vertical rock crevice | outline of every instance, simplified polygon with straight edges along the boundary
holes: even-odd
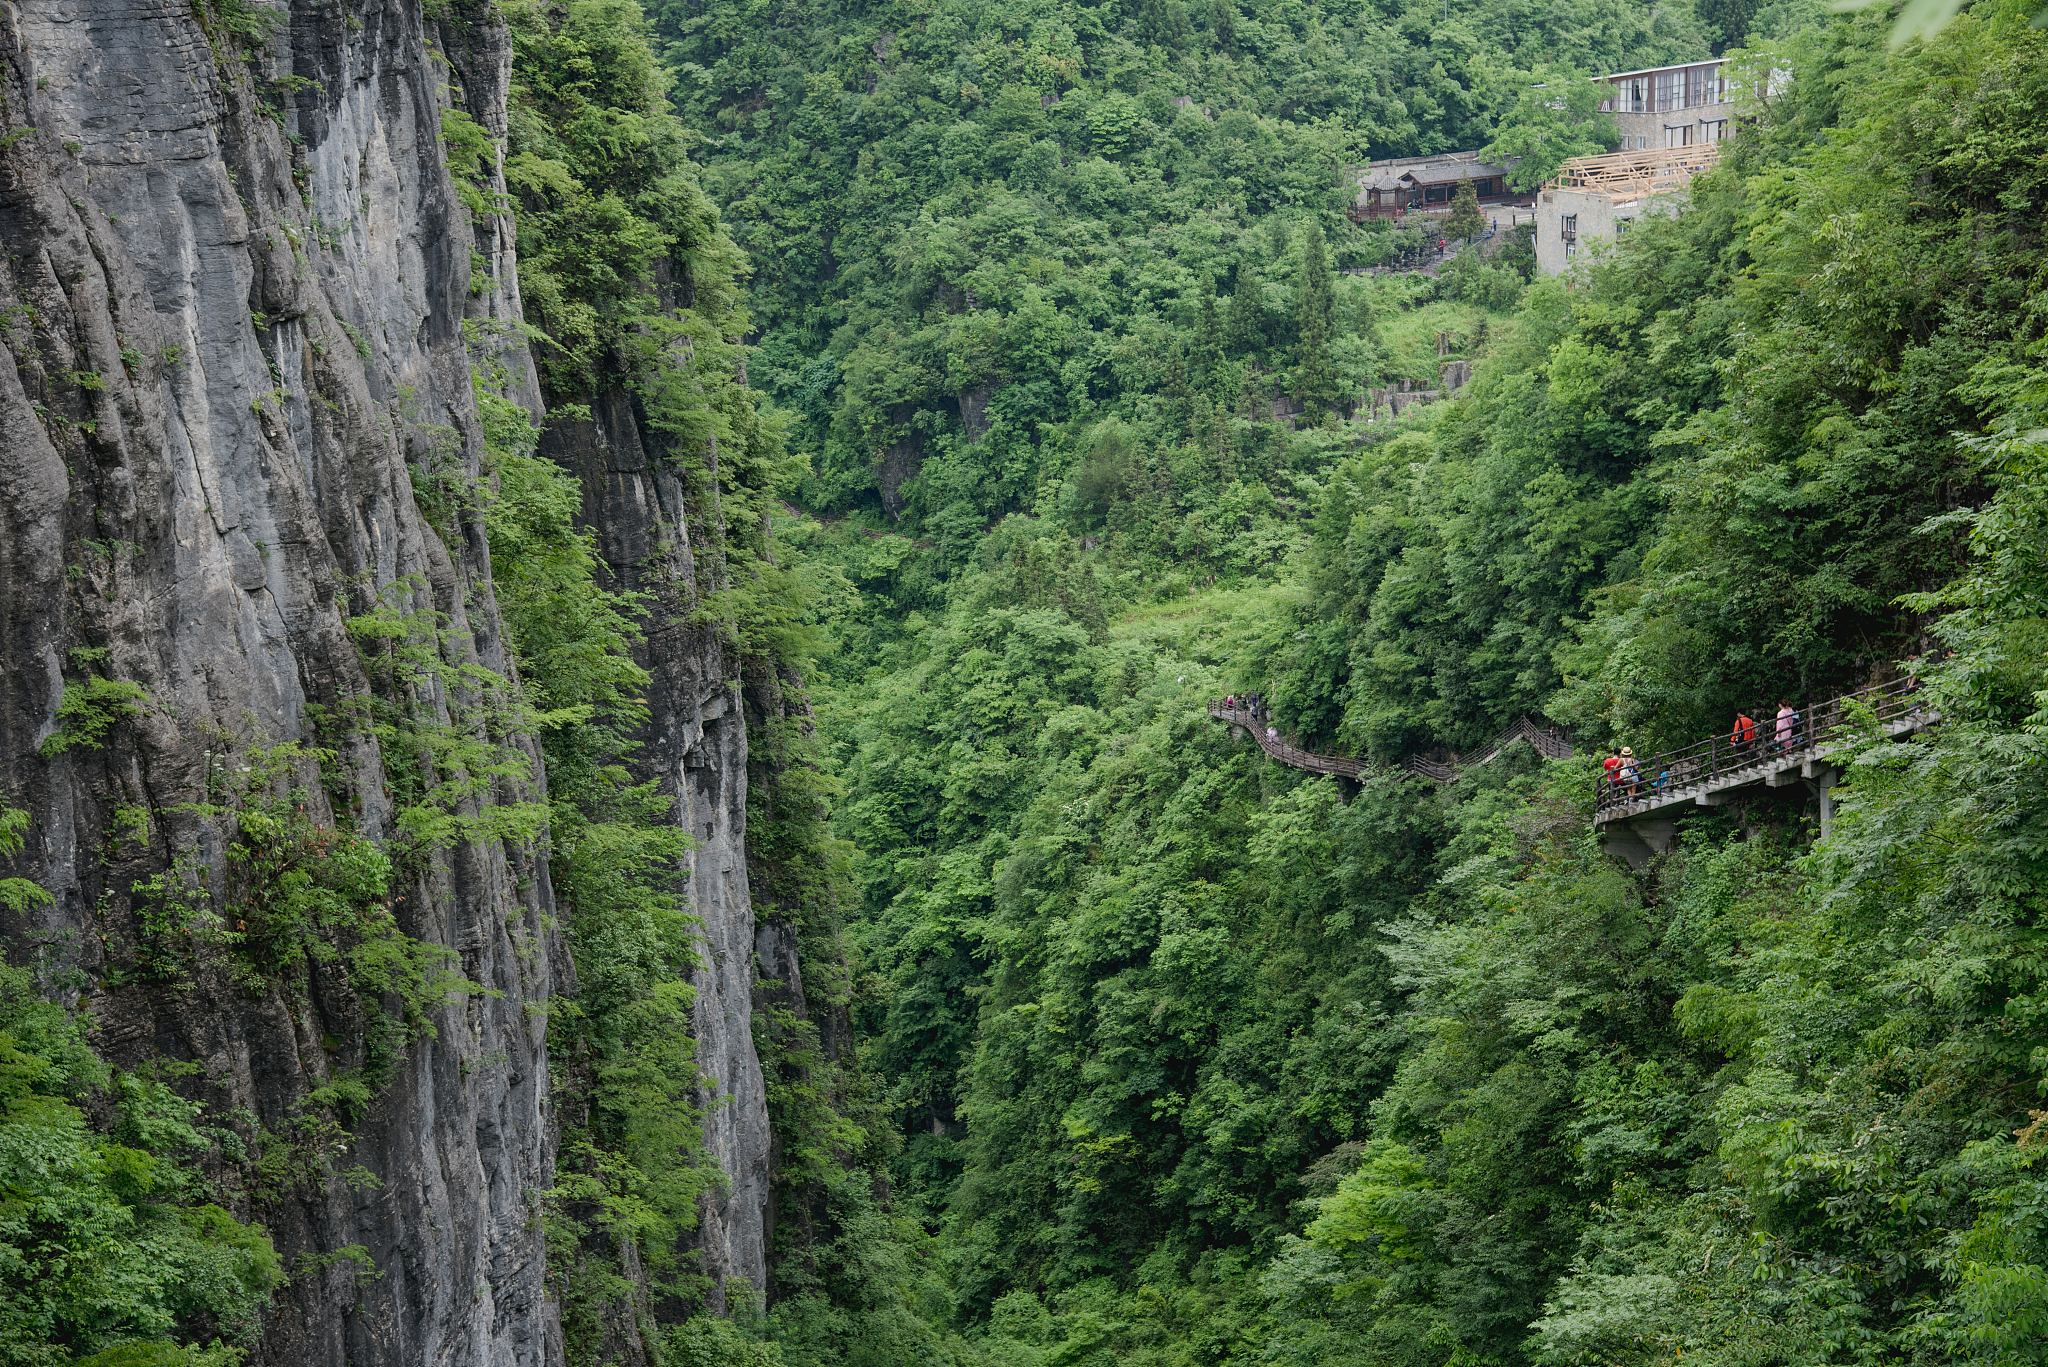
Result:
[[[578,477],[584,493],[583,517],[619,587],[651,596],[640,662],[650,673],[649,716],[634,763],[636,781],[658,780],[693,841],[686,881],[690,908],[702,924],[701,964],[692,975],[698,1065],[707,1081],[699,1096],[706,1148],[725,1180],[701,1202],[696,1243],[700,1269],[712,1281],[710,1308],[723,1313],[743,1301],[758,1305],[767,1285],[765,1224],[769,1193],[770,1142],[764,1079],[751,1033],[755,924],[746,857],[748,737],[739,681],[742,667],[729,627],[705,607],[727,588],[714,452],[707,471],[694,472],[658,447],[633,396],[615,388],[595,397],[588,418],[553,418],[543,437],[541,451]]]

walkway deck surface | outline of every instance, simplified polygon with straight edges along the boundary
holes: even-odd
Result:
[[[1305,770],[1355,779],[1374,766],[1367,760],[1315,754],[1266,735],[1266,724],[1259,723],[1248,710],[1226,707],[1222,702],[1212,702],[1207,709],[1211,717],[1245,727],[1265,752],[1281,762]]]
[[[1526,741],[1547,757],[1566,758],[1573,754],[1572,744],[1554,727],[1544,727],[1524,716],[1505,729],[1477,759],[1454,759],[1450,764],[1412,756],[1403,766],[1408,773],[1438,782],[1455,782],[1460,768],[1488,763],[1516,742]],[[1317,754],[1265,734],[1268,723],[1258,721],[1249,710],[1229,707],[1219,701],[1208,705],[1209,716],[1247,728],[1264,751],[1280,762],[1305,770],[1356,779],[1375,766],[1370,760]]]

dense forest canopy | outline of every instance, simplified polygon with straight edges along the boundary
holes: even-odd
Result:
[[[639,650],[675,608],[615,581],[496,337],[475,348],[490,479],[479,497],[517,676],[472,680],[545,757],[547,844],[578,980],[547,1020],[563,1149],[556,1188],[536,1195],[570,1359],[675,1363],[1508,1367],[1625,1363],[2028,1363],[2048,1358],[2048,648],[2048,38],[2024,0],[1982,0],[1894,47],[1894,14],[1786,0],[1366,3],[1362,0],[506,1],[516,90],[504,147],[456,110],[442,128],[471,213],[515,213],[533,368],[557,425],[620,393],[721,538],[731,577],[688,609],[811,708],[754,728],[748,840],[760,906],[797,928],[811,1016],[799,1019],[765,986],[756,1020],[780,1162],[767,1302],[714,1301],[690,1252],[700,1197],[718,1182],[691,1105],[691,915],[673,874],[689,843],[657,787],[629,777],[648,714]],[[58,1363],[177,1338],[146,1361],[231,1362],[286,1269],[195,1166],[205,1120],[162,1076],[108,1072],[73,1019],[0,972],[0,1362]],[[1739,76],[1740,127],[1675,206],[1549,279],[1513,230],[1423,266],[1435,229],[1353,221],[1349,171],[1378,156],[1490,148],[1539,160],[1614,146],[1612,122],[1560,91],[1594,73],[1717,56]],[[1602,851],[1589,810],[1600,747],[1690,742],[1767,697],[1820,698],[1899,675],[1911,659],[1939,725],[1896,743],[1862,719],[1825,837],[1804,787],[1689,815],[1672,850],[1637,869]],[[291,863],[294,925],[340,923],[403,970],[409,1023],[440,980],[373,915],[390,860],[251,800],[232,812],[249,854]],[[1285,768],[1206,714],[1210,698],[1253,690],[1289,739],[1370,762],[1356,783]],[[1578,756],[1546,762],[1525,746],[1440,786],[1398,761],[1466,752],[1524,714],[1571,729]],[[1469,385],[1389,419],[1368,391],[1437,384],[1447,361],[1470,365]],[[0,855],[18,849],[22,815],[0,803]]]
[[[1461,7],[1446,20],[1432,3],[1384,14],[1367,6],[1134,5],[948,3],[932,9],[673,4],[653,12],[681,112],[701,132],[706,184],[755,269],[749,297],[760,345],[750,376],[801,418],[792,439],[813,461],[804,500],[821,511],[912,507],[937,528],[968,528],[1044,500],[1047,481],[1071,475],[1072,424],[1150,400],[1207,397],[1219,423],[1271,396],[1276,376],[1302,365],[1292,302],[1309,224],[1322,228],[1338,265],[1386,260],[1408,243],[1358,230],[1344,216],[1343,170],[1369,157],[1482,147],[1535,80],[1707,56],[1722,30],[1681,9],[1610,3],[1529,13],[1518,6]],[[1351,400],[1382,358],[1354,326],[1365,306],[1347,292],[1315,401]]]
[[[2041,347],[2043,42],[2026,8],[1984,6],[1894,53],[1889,14],[1829,18],[1813,9],[1417,11],[1173,5],[655,12],[709,192],[752,262],[753,383],[771,392],[809,466],[777,531],[816,625],[808,669],[839,836],[851,846],[852,1001],[869,1087],[891,1110],[893,1234],[828,1200],[818,1294],[851,1315],[770,1311],[785,1360],[1389,1363],[2033,1359],[2047,1250],[2037,1208],[2039,769],[2034,417]],[[1743,125],[1676,216],[1648,221],[1566,279],[1543,279],[1511,237],[1417,274],[1410,240],[1348,219],[1338,170],[1377,155],[1573,139],[1596,151],[1613,133],[1524,94],[1535,82],[1713,54],[1748,81]],[[1701,813],[1670,856],[1632,871],[1587,835],[1592,747],[1689,742],[1767,696],[1825,697],[1938,653],[1943,727],[1920,742],[1861,746],[1831,838],[1817,842],[1811,801]],[[1205,716],[1206,699],[1256,689],[1292,738],[1382,761],[1474,745],[1524,713],[1571,726],[1583,758],[1544,766],[1526,749],[1441,789],[1387,771],[1351,787],[1275,766]],[[1364,423],[1364,389],[1437,377],[1445,337],[1476,377],[1456,401]],[[884,1244],[900,1250],[899,1294],[924,1324],[914,1351],[845,1272]]]

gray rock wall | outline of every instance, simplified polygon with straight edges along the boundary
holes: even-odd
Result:
[[[0,151],[0,336],[15,363],[0,370],[0,793],[33,813],[30,848],[14,868],[53,891],[55,904],[6,926],[10,955],[33,948],[47,986],[95,1013],[101,1051],[124,1066],[156,1057],[197,1063],[196,1093],[287,1134],[308,1092],[365,1061],[364,1008],[340,976],[316,972],[252,993],[203,956],[184,983],[135,972],[139,925],[128,887],[186,850],[219,867],[216,833],[181,807],[252,746],[316,738],[315,716],[372,694],[344,620],[379,600],[440,615],[444,661],[506,670],[481,525],[460,499],[431,526],[412,490],[428,474],[457,489],[481,471],[463,322],[517,319],[508,223],[474,236],[445,172],[435,134],[443,101],[463,97],[484,125],[502,129],[507,54],[502,31],[481,7],[434,40],[417,7],[396,0],[296,1],[256,62],[211,42],[194,15],[234,11],[181,0],[33,0],[0,7],[5,146]],[[488,839],[435,855],[393,904],[407,931],[455,950],[462,973],[494,991],[444,1008],[361,1117],[345,1153],[306,1156],[272,1200],[245,1189],[240,1213],[264,1219],[293,1269],[252,1361],[294,1364],[544,1364],[561,1360],[532,1200],[552,1179],[543,1001],[567,984],[545,865],[517,844]],[[345,736],[325,778],[304,766],[312,817],[388,835],[393,814],[378,744]],[[90,669],[142,686],[151,701],[104,746],[41,758],[66,685]],[[121,806],[152,809],[147,850],[108,834]],[[354,1245],[375,1260],[378,1278],[300,1261]],[[722,793],[705,790],[705,824],[717,836]],[[538,777],[484,800],[532,800]],[[471,293],[473,246],[493,278]]]
[[[641,661],[654,677],[648,693],[650,717],[634,777],[659,779],[695,842],[687,878],[691,910],[703,923],[702,965],[693,975],[698,1065],[710,1081],[701,1096],[706,1144],[726,1177],[725,1189],[708,1194],[701,1208],[697,1244],[702,1270],[715,1279],[713,1306],[722,1309],[765,1292],[771,1145],[763,1074],[750,1027],[755,976],[755,919],[746,861],[748,752],[739,658],[724,628],[702,609],[726,585],[716,482],[691,474],[653,448],[635,403],[616,389],[595,397],[589,421],[551,421],[542,452],[577,474],[584,490],[584,521],[597,532],[599,550],[621,586],[654,596]]]

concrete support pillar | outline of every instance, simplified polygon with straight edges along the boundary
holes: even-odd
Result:
[[[1657,855],[1668,854],[1676,844],[1677,824],[1672,820],[1640,817],[1630,821],[1609,822],[1602,833],[1603,848],[1609,853],[1621,858],[1633,868],[1641,870]]]

